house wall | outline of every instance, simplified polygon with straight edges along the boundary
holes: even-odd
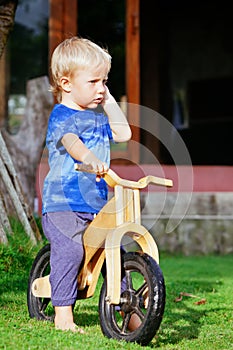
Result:
[[[150,174],[156,176],[169,178],[173,180],[173,187],[168,189],[155,186],[150,186],[148,191],[142,191],[141,196],[142,223],[153,235],[157,243],[160,250],[172,253],[181,253],[185,255],[196,254],[226,254],[233,253],[233,167],[229,166],[159,166],[140,164],[140,166],[127,167],[119,166],[113,169],[117,171],[120,176],[136,180],[146,175]]]
[[[174,193],[168,193],[166,197],[166,201],[162,211],[160,204],[163,200],[160,193],[153,193],[150,199],[144,208],[142,216],[142,223],[153,235],[157,243],[160,250],[172,253],[181,253],[185,255],[196,254],[226,254],[233,253],[233,215],[232,210],[233,196],[233,192],[194,192],[190,199],[187,193],[180,194],[179,203],[175,208],[175,213],[171,213],[178,195]],[[141,197],[143,201],[146,202],[145,198]],[[187,201],[190,201],[187,209]]]

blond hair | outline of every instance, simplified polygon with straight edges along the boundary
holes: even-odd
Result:
[[[111,65],[111,57],[107,50],[102,48],[93,42],[87,39],[75,37],[73,37],[63,41],[57,46],[52,55],[51,62],[51,70],[53,82],[51,88],[51,90],[59,102],[61,101],[61,91],[60,80],[62,76],[67,76],[71,78],[73,73],[84,69],[89,67],[94,68],[104,67],[109,72]]]

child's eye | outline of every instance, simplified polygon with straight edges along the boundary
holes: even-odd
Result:
[[[96,84],[100,82],[102,80],[96,79],[92,80],[90,80],[89,83],[94,84]],[[102,84],[106,85],[104,84],[106,84],[108,80],[107,79],[103,79],[102,82]]]

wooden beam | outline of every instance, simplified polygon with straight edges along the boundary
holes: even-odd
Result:
[[[7,57],[6,59],[7,53],[6,47],[1,57],[0,58],[0,75],[1,79],[0,88],[0,128],[4,127],[5,125],[6,120],[8,112],[8,108],[7,104],[8,100],[8,82],[7,80],[8,72]]]
[[[77,0],[50,0],[49,4],[50,4],[49,28],[49,60],[51,55],[55,48],[60,42],[69,37],[77,35]]]
[[[6,189],[9,195],[18,215],[19,219],[24,226],[26,232],[34,243],[42,239],[39,229],[35,220],[31,209],[27,202],[22,190],[20,181],[12,160],[5,143],[3,136],[0,131],[0,174]],[[9,230],[9,222],[5,220],[4,226]]]
[[[77,2],[78,4],[78,0],[63,0],[64,2],[64,33],[65,37],[64,38],[73,36],[77,35],[77,24],[78,20],[77,19],[78,7]]]
[[[10,197],[14,206],[19,219],[21,222],[24,228],[26,233],[29,237],[32,243],[35,244],[37,243],[37,240],[28,219],[26,214],[24,210],[24,202],[21,202],[21,201],[15,188],[13,183],[12,183],[11,179],[2,159],[2,157],[0,157],[0,174],[6,189],[9,194]]]
[[[140,0],[126,0],[126,87],[128,107],[128,120],[131,126],[132,134],[132,140],[137,142],[130,142],[128,148],[129,160],[135,163],[139,163],[140,143],[140,127],[139,129],[140,121]]]
[[[133,103],[140,104],[140,16],[139,12],[140,0],[126,0],[126,77],[127,99],[129,103]]]

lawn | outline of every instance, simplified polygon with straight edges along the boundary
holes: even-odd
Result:
[[[232,275],[233,255],[223,256],[172,256],[161,252],[160,265],[164,275],[167,293],[166,306],[163,320],[157,334],[149,345],[144,347],[131,343],[120,342],[108,339],[103,336],[100,329],[98,315],[98,293],[102,281],[100,280],[94,298],[78,301],[74,312],[76,323],[86,331],[84,335],[74,334],[70,332],[55,331],[52,323],[40,322],[29,318],[27,308],[26,300],[27,280],[30,267],[33,259],[39,247],[33,248],[25,238],[12,239],[8,247],[0,246],[0,334],[1,338],[0,349],[14,350],[21,349],[80,349],[157,349],[164,350],[173,349],[184,350],[201,349],[226,350],[233,349],[233,280]]]

